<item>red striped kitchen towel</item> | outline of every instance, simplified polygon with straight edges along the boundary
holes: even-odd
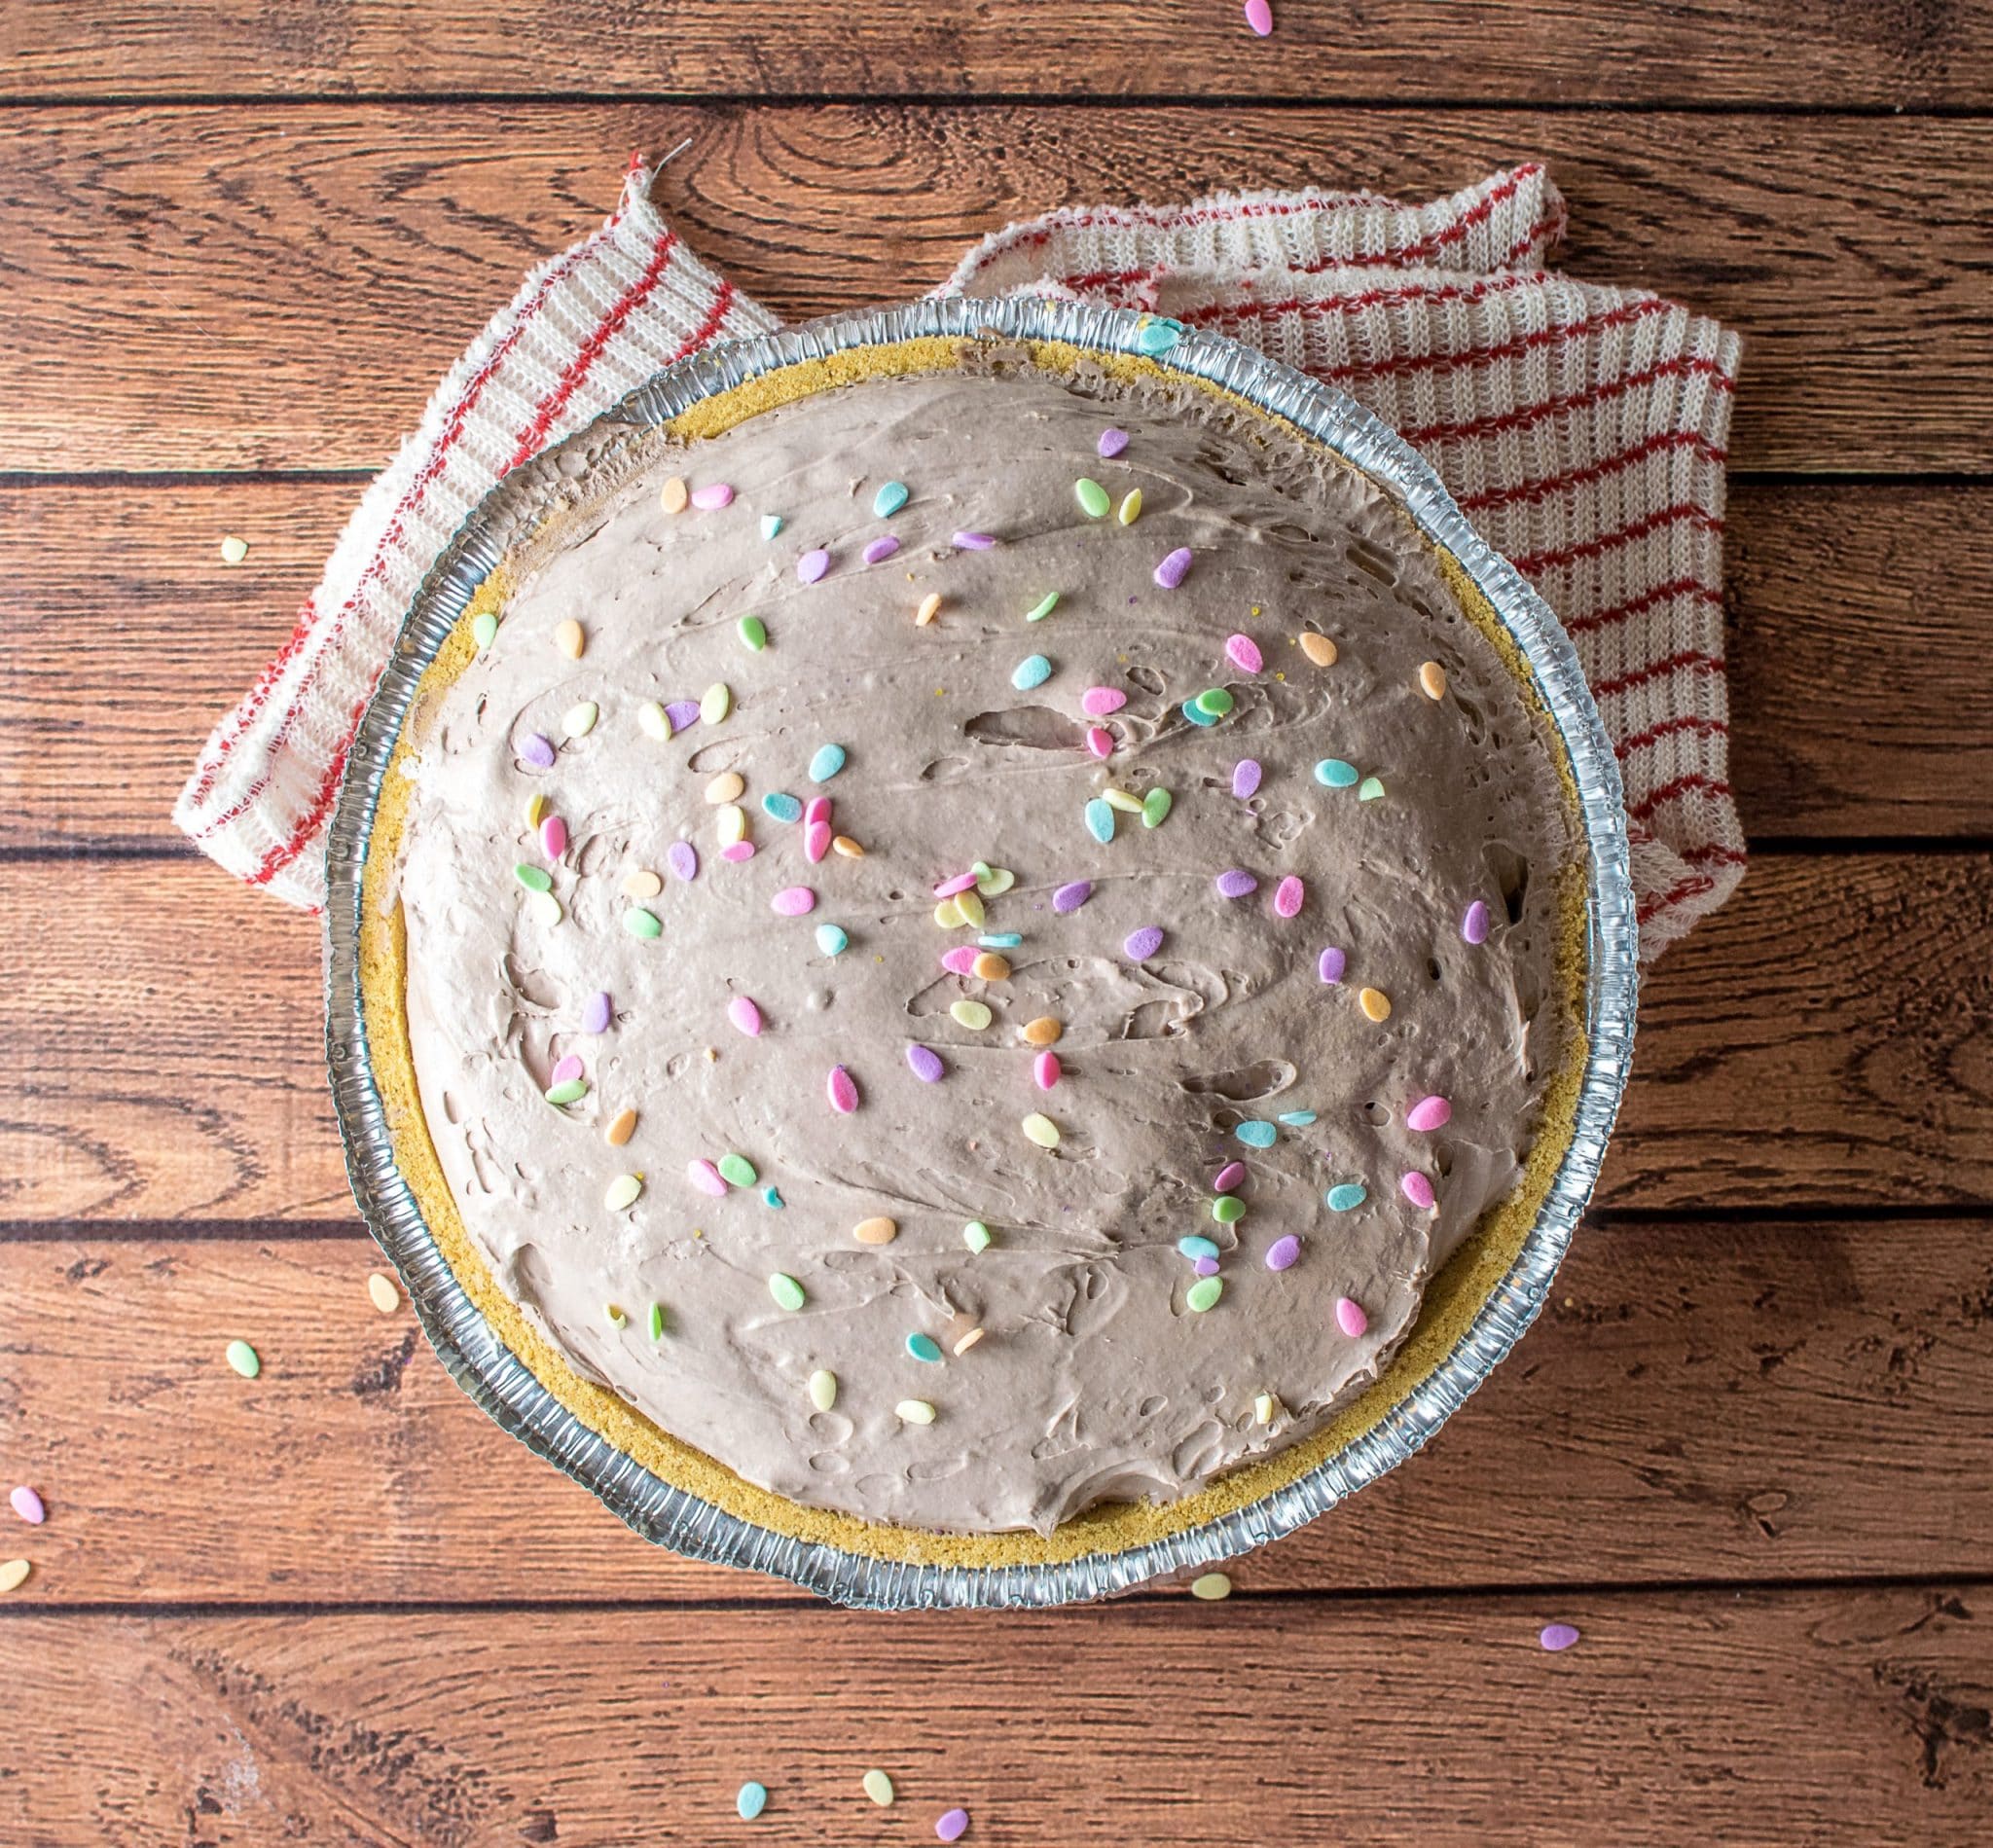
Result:
[[[1544,267],[1565,231],[1565,202],[1540,166],[1527,163],[1421,207],[1359,192],[1231,195],[1173,207],[1066,208],[995,234],[969,252],[938,294],[1049,293],[1139,307],[1224,332],[1348,390],[1421,449],[1487,537],[1535,583],[1571,633],[1621,760],[1645,957],[1650,958],[1726,897],[1743,876],[1745,850],[1726,776],[1727,713],[1721,605],[1724,455],[1739,342],[1717,323],[1646,292],[1574,281]],[[363,497],[284,648],[212,735],[174,812],[179,825],[220,864],[300,907],[323,900],[322,838],[355,725],[417,587],[467,514],[505,471],[591,420],[657,369],[713,340],[769,331],[777,321],[681,245],[651,200],[652,171],[634,164],[618,210],[594,234],[531,274],[443,380],[417,433]]]

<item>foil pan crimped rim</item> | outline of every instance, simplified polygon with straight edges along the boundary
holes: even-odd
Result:
[[[1572,1140],[1517,1258],[1446,1358],[1367,1431],[1295,1481],[1236,1512],[1155,1541],[1058,1564],[977,1567],[900,1563],[792,1539],[731,1515],[656,1476],[581,1424],[498,1339],[456,1282],[399,1170],[369,1055],[359,975],[361,875],[383,776],[417,682],[485,577],[544,515],[576,495],[574,458],[598,460],[702,399],[786,365],[851,348],[943,335],[1059,341],[1099,352],[1137,353],[1141,316],[1069,302],[953,299],[840,314],[781,333],[710,348],[656,376],[594,424],[506,477],[472,514],[419,589],[356,735],[328,838],[326,1050],[350,1181],[369,1229],[400,1271],[424,1329],[451,1374],[499,1425],[586,1486],[641,1536],[691,1557],[770,1573],[847,1605],[871,1608],[1039,1607],[1101,1599],[1160,1576],[1209,1568],[1294,1530],[1413,1455],[1482,1382],[1538,1315],[1595,1183],[1629,1070],[1637,992],[1635,902],[1618,767],[1569,639],[1546,604],[1474,531],[1427,463],[1399,437],[1346,396],[1227,338],[1189,330],[1159,363],[1208,380],[1294,424],[1395,491],[1424,532],[1464,566],[1516,640],[1568,754],[1579,797],[1587,858],[1588,1048]]]

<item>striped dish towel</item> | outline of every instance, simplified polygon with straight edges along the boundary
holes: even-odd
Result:
[[[1421,207],[1364,193],[1225,196],[1171,207],[1066,208],[990,236],[966,255],[937,294],[1048,294],[1141,308],[1233,336],[1347,390],[1422,450],[1481,531],[1533,581],[1571,633],[1624,773],[1644,958],[1651,958],[1727,896],[1744,874],[1745,847],[1726,777],[1727,718],[1721,594],[1725,442],[1739,345],[1733,333],[1649,293],[1573,281],[1544,267],[1565,231],[1564,201],[1541,167],[1528,163]],[[771,331],[776,319],[683,247],[651,200],[652,171],[634,163],[619,208],[596,233],[533,273],[445,378],[415,435],[364,495],[283,649],[213,733],[175,809],[175,821],[221,865],[294,905],[321,904],[323,834],[357,720],[419,582],[469,512],[504,472],[588,422],[654,372],[711,341]]]

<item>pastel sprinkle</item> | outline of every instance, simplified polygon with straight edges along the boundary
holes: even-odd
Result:
[[[702,722],[707,725],[716,725],[725,720],[732,708],[732,695],[729,687],[724,682],[717,682],[707,689],[700,702],[699,716]]]
[[[1232,792],[1236,799],[1247,800],[1256,793],[1261,783],[1263,773],[1262,767],[1258,761],[1249,758],[1241,760],[1235,767],[1232,778]]]
[[[953,901],[961,920],[969,925],[980,928],[986,921],[986,908],[979,893],[972,889],[958,893]]]
[[[661,1340],[666,1330],[666,1314],[663,1304],[653,1301],[649,1306],[646,1321],[649,1339],[654,1343]]]
[[[835,1406],[838,1393],[838,1382],[835,1374],[827,1369],[816,1369],[809,1376],[808,1393],[813,1405],[818,1412],[828,1412]]]
[[[1332,985],[1341,982],[1347,966],[1347,955],[1341,948],[1330,946],[1321,952],[1318,961],[1318,972],[1320,980],[1324,984]]]
[[[1417,1133],[1430,1133],[1444,1127],[1451,1120],[1452,1108],[1449,1101],[1442,1097],[1434,1095],[1423,1098],[1412,1105],[1406,1116],[1407,1127]]]
[[[813,864],[821,863],[830,848],[831,842],[831,831],[828,823],[820,820],[806,820],[804,827],[804,852],[806,860]]]
[[[1359,1337],[1368,1329],[1368,1316],[1361,1306],[1347,1296],[1341,1296],[1336,1300],[1335,1313],[1337,1323],[1343,1333],[1353,1339]]]
[[[978,1254],[987,1250],[992,1241],[992,1235],[988,1226],[982,1221],[969,1221],[963,1227],[963,1241],[970,1252]]]
[[[952,536],[952,543],[957,549],[974,551],[986,551],[994,548],[996,543],[995,536],[984,532],[968,530],[958,530]]]
[[[1268,1269],[1277,1272],[1282,1272],[1291,1268],[1298,1259],[1300,1252],[1300,1241],[1295,1235],[1286,1235],[1276,1241],[1266,1253],[1265,1264]]]
[[[1202,1600],[1212,1602],[1223,1601],[1231,1595],[1232,1584],[1227,1575],[1215,1572],[1203,1575],[1193,1580],[1190,1588],[1192,1595]]]
[[[760,517],[759,525],[760,536],[765,541],[771,541],[779,534],[783,526],[783,516],[777,514],[765,514]]]
[[[568,830],[563,818],[555,815],[548,815],[541,820],[539,834],[542,851],[550,860],[559,860],[564,853],[568,844]]]
[[[550,1074],[550,1082],[557,1084],[584,1075],[584,1064],[578,1055],[569,1054],[557,1062]]]
[[[903,1423],[921,1426],[928,1426],[934,1423],[936,1415],[934,1406],[927,1401],[916,1399],[906,1399],[898,1402],[895,1407],[895,1414]]]
[[[0,1593],[7,1593],[18,1588],[31,1576],[31,1563],[26,1558],[16,1558],[0,1564]]]
[[[1127,695],[1119,689],[1105,686],[1091,686],[1083,692],[1080,699],[1082,708],[1089,716],[1105,717],[1121,709],[1127,703]]]
[[[689,500],[687,485],[682,478],[672,477],[666,480],[660,489],[660,501],[663,511],[669,514],[675,514],[683,511]]]
[[[1174,803],[1174,797],[1169,789],[1159,786],[1148,791],[1141,801],[1141,814],[1144,827],[1150,830],[1160,826],[1170,814]]]
[[[1042,655],[1033,654],[1022,660],[1012,671],[1011,682],[1014,688],[1021,691],[1031,690],[1042,685],[1050,678],[1053,670],[1051,662]]]
[[[1057,1147],[1061,1140],[1061,1134],[1056,1124],[1042,1113],[1033,1112],[1022,1119],[1021,1128],[1026,1138],[1039,1147],[1050,1149]]]
[[[1298,876],[1288,875],[1282,880],[1276,890],[1273,902],[1274,912],[1283,919],[1290,919],[1298,915],[1305,902],[1305,885]]]
[[[688,700],[669,702],[664,708],[672,733],[682,731],[701,717],[700,702]]]
[[[915,1331],[906,1337],[906,1349],[910,1356],[917,1360],[926,1363],[939,1363],[942,1358],[941,1349],[932,1337],[923,1332]]]
[[[1087,729],[1085,741],[1091,754],[1104,761],[1111,755],[1114,743],[1113,736],[1105,728],[1095,726]]]
[[[528,895],[527,906],[536,923],[550,928],[560,924],[564,915],[561,902],[549,892],[532,891]]]
[[[46,1519],[46,1509],[42,1499],[32,1487],[20,1484],[12,1490],[9,1498],[11,1506],[19,1519],[30,1525],[42,1525]]]
[[[974,888],[977,882],[977,874],[972,870],[951,876],[935,884],[931,889],[934,897],[944,899],[954,897]]]
[[[715,511],[730,505],[734,497],[734,489],[730,484],[716,483],[703,486],[691,491],[689,498],[693,507],[706,511]]]
[[[581,1014],[582,1031],[598,1035],[607,1031],[613,1015],[613,1001],[608,992],[595,992],[584,1002]]]
[[[952,1843],[960,1839],[968,1828],[970,1819],[967,1811],[960,1806],[944,1811],[934,1825],[936,1837],[944,1843]]]
[[[1253,35],[1264,38],[1270,35],[1275,27],[1270,0],[1245,0],[1244,17]]]
[[[757,615],[749,614],[742,616],[737,625],[737,632],[743,645],[751,652],[760,652],[766,648],[768,640],[768,633],[765,622]]]
[[[1211,1184],[1214,1192],[1229,1193],[1235,1190],[1247,1177],[1248,1171],[1243,1162],[1232,1160],[1223,1165],[1214,1178]]]
[[[620,1330],[627,1326],[627,1313],[616,1303],[606,1303],[604,1307],[605,1318],[611,1327]]]
[[[759,1180],[758,1172],[753,1163],[736,1151],[723,1155],[717,1164],[718,1172],[730,1184],[743,1188],[753,1187]]]
[[[596,702],[584,701],[572,705],[562,716],[562,729],[564,736],[571,740],[579,740],[592,732],[598,718],[599,708]]]
[[[900,550],[900,541],[896,536],[888,534],[877,537],[867,543],[861,553],[862,562],[869,564],[882,562],[890,558]]]
[[[1303,653],[1312,664],[1322,668],[1333,665],[1338,657],[1337,646],[1331,638],[1315,632],[1303,632],[1299,638],[1299,644]]]
[[[1278,1402],[1273,1395],[1263,1393],[1255,1395],[1254,1402],[1254,1415],[1256,1423],[1262,1425],[1270,1424],[1278,1408]]]
[[[1082,510],[1090,518],[1098,520],[1105,516],[1110,507],[1110,499],[1105,489],[1098,482],[1082,477],[1074,483],[1074,496]]]
[[[1195,1313],[1204,1313],[1215,1306],[1223,1291],[1223,1280],[1214,1275],[1201,1277],[1189,1286],[1185,1296],[1186,1306]]]
[[[1344,1182],[1329,1188],[1324,1197],[1329,1210],[1340,1212],[1352,1211],[1362,1205],[1367,1197],[1367,1190],[1362,1184],[1355,1182]]]
[[[472,634],[475,644],[480,651],[488,651],[495,639],[498,629],[498,619],[491,611],[480,611],[472,619]]]
[[[667,850],[666,858],[668,868],[679,881],[689,883],[697,878],[699,870],[699,857],[695,847],[690,842],[680,841],[671,844]]]
[[[1420,667],[1418,678],[1421,690],[1430,699],[1435,702],[1443,700],[1447,689],[1447,679],[1444,668],[1437,661],[1428,661]]]
[[[1235,899],[1250,895],[1257,888],[1258,883],[1256,877],[1241,869],[1233,868],[1219,874],[1214,883],[1217,893],[1226,899]]]
[[[1155,956],[1162,946],[1164,933],[1159,926],[1145,925],[1130,933],[1124,941],[1123,952],[1131,960],[1141,961]]]
[[[712,1198],[724,1198],[728,1190],[726,1182],[712,1163],[705,1158],[696,1158],[688,1162],[686,1173],[688,1182],[697,1190]]]
[[[940,957],[941,966],[949,973],[965,976],[972,973],[978,952],[973,945],[954,945]]]
[[[224,536],[220,543],[220,556],[225,563],[237,564],[245,560],[249,551],[248,542],[238,535],[230,534]]]
[[[798,1311],[803,1307],[806,1299],[802,1286],[791,1275],[778,1272],[771,1275],[768,1284],[771,1295],[779,1307],[791,1312]]]
[[[604,1192],[604,1209],[613,1212],[622,1211],[632,1207],[640,1196],[642,1189],[641,1178],[633,1174],[622,1174],[613,1178]]]
[[[1389,1017],[1392,1010],[1390,999],[1383,992],[1374,988],[1366,987],[1359,991],[1359,999],[1361,1010],[1371,1021],[1380,1023]]]
[[[622,1146],[627,1144],[631,1139],[637,1121],[637,1112],[633,1108],[626,1107],[617,1113],[604,1131],[605,1140],[611,1146]]]
[[[1468,905],[1462,921],[1461,934],[1465,941],[1472,945],[1478,945],[1486,941],[1489,934],[1490,919],[1489,907],[1482,901],[1476,900]]]
[[[772,909],[779,915],[791,918],[805,916],[815,909],[816,895],[810,888],[797,886],[780,889],[773,895],[770,901]]]
[[[992,1011],[984,1002],[971,999],[962,999],[952,1003],[949,1012],[956,1022],[969,1032],[980,1032],[988,1029],[992,1019]]]
[[[715,816],[715,829],[722,848],[736,846],[745,839],[747,828],[747,818],[743,810],[734,803],[721,803]]]
[[[729,1000],[726,1011],[731,1024],[745,1036],[756,1037],[763,1032],[764,1020],[761,1011],[755,1001],[744,996],[737,996]]]
[[[875,1769],[866,1771],[861,1782],[865,1794],[879,1807],[891,1806],[895,1797],[894,1786],[889,1776],[884,1770]]]
[[[1364,802],[1374,801],[1383,798],[1386,789],[1380,779],[1373,775],[1363,779],[1358,789],[1359,800]]]
[[[939,1056],[927,1047],[910,1043],[905,1055],[908,1066],[918,1079],[924,1083],[939,1082],[945,1074],[945,1069]]]
[[[910,491],[905,484],[894,480],[883,484],[874,495],[873,512],[877,518],[889,518],[903,508],[910,498]]]
[[[1130,441],[1129,432],[1111,426],[1103,431],[1097,442],[1097,453],[1104,459],[1113,459],[1125,452]]]
[[[1217,1222],[1223,1224],[1235,1224],[1243,1218],[1247,1210],[1245,1202],[1235,1193],[1225,1193],[1215,1196],[1211,1205],[1211,1216]]]
[[[1299,1110],[1280,1113],[1277,1119],[1282,1126],[1300,1128],[1312,1125],[1317,1119],[1317,1113],[1311,1110]]]
[[[1092,892],[1092,883],[1087,881],[1076,881],[1062,885],[1055,889],[1052,900],[1054,912],[1063,915],[1075,911],[1086,903]]]
[[[551,768],[556,760],[555,748],[549,740],[537,733],[528,733],[521,740],[516,747],[519,756],[529,766],[539,769]]]
[[[1107,787],[1102,793],[1102,797],[1111,809],[1122,814],[1140,814],[1141,806],[1141,800],[1129,791],[1116,787]]]
[[[639,706],[637,712],[637,723],[644,734],[657,742],[668,742],[672,734],[672,725],[666,707],[656,701],[648,701]]]
[[[1153,571],[1153,580],[1158,587],[1173,590],[1180,586],[1194,562],[1194,553],[1189,547],[1179,547],[1167,554]]]
[[[938,593],[930,593],[924,597],[917,607],[915,616],[916,626],[928,626],[933,622],[940,606],[941,598]]]
[[[560,653],[571,660],[579,659],[585,650],[586,638],[581,624],[573,618],[566,618],[557,625],[555,632],[555,642]]]
[[[973,868],[976,877],[975,884],[977,891],[985,897],[998,896],[1012,888],[1016,881],[1016,875],[1010,869],[991,866],[979,860]]]
[[[737,1794],[737,1812],[743,1821],[756,1820],[763,1812],[767,1804],[769,1793],[764,1785],[751,1780],[742,1785]]]
[[[1025,620],[1030,623],[1035,623],[1041,621],[1050,615],[1056,607],[1060,599],[1058,592],[1049,592],[1033,607],[1026,612]]]
[[[261,1369],[261,1359],[254,1347],[244,1340],[236,1339],[229,1342],[225,1351],[225,1357],[230,1367],[244,1379],[254,1379],[259,1376]]]
[[[1257,1119],[1247,1119],[1236,1126],[1234,1133],[1238,1140],[1250,1147],[1262,1149],[1272,1146],[1277,1140],[1278,1132],[1276,1125],[1268,1121]]]
[[[849,947],[849,935],[843,928],[835,924],[826,923],[818,925],[815,930],[815,942],[820,953],[831,958],[840,955]]]
[[[662,933],[662,924],[655,914],[642,907],[631,907],[623,913],[623,922],[627,932],[639,940],[648,941],[657,939]]]
[[[577,1102],[587,1093],[588,1087],[583,1079],[576,1077],[554,1082],[544,1094],[545,1099],[550,1105],[561,1106]]]
[[[821,580],[829,570],[831,561],[829,552],[822,548],[815,548],[806,552],[798,559],[795,569],[797,578],[804,584],[813,584]]]
[[[1220,1254],[1220,1249],[1214,1241],[1206,1236],[1193,1234],[1180,1237],[1177,1243],[1177,1248],[1180,1253],[1193,1259],[1203,1258],[1217,1259]]]
[[[1049,1091],[1058,1083],[1062,1074],[1062,1066],[1056,1054],[1048,1049],[1036,1053],[1033,1064],[1033,1081],[1039,1089]]]
[[[1084,820],[1087,831],[1096,842],[1104,845],[1112,842],[1115,832],[1114,809],[1105,799],[1097,797],[1089,800],[1084,807]]]
[[[843,1066],[834,1066],[826,1077],[826,1093],[831,1108],[838,1113],[849,1114],[856,1111],[859,1101],[857,1087]]]
[[[853,1227],[852,1236],[857,1243],[874,1247],[881,1247],[892,1243],[898,1235],[898,1223],[888,1216],[875,1215],[861,1221]]]
[[[1263,658],[1259,645],[1250,637],[1239,632],[1228,636],[1224,645],[1226,654],[1235,665],[1248,672],[1259,672],[1263,666]]]
[[[979,936],[977,940],[978,945],[983,948],[996,950],[1015,949],[1023,943],[1022,933],[1014,932],[987,933]]]
[[[1143,500],[1142,489],[1137,488],[1130,490],[1124,497],[1117,511],[1117,523],[1125,527],[1133,525],[1139,518],[1142,508]]]
[[[1192,703],[1200,713],[1209,718],[1222,718],[1234,708],[1235,698],[1227,688],[1215,687],[1206,690],[1195,696]]]
[[[1359,774],[1355,766],[1344,760],[1329,758],[1317,763],[1314,768],[1314,776],[1319,782],[1329,787],[1340,788],[1352,786],[1359,780]]]
[[[1196,699],[1192,698],[1183,702],[1180,708],[1183,717],[1190,723],[1201,728],[1209,728],[1216,724],[1220,714],[1201,707]]]
[[[1575,1626],[1562,1622],[1545,1625],[1539,1634],[1540,1647],[1550,1652],[1560,1652],[1574,1647],[1580,1639],[1580,1631]]]
[[[532,892],[545,893],[551,890],[552,877],[543,869],[524,862],[515,866],[515,876],[520,884]]]
[[[933,923],[940,928],[947,929],[959,927],[965,922],[959,904],[953,897],[939,902],[931,915]]]
[[[745,790],[744,780],[737,772],[727,771],[714,776],[705,787],[704,798],[708,805],[716,806],[735,802]]]
[[[865,851],[861,844],[849,835],[837,834],[832,839],[832,851],[844,857],[852,858],[861,858],[865,856]]]
[[[1036,1047],[1047,1046],[1057,1043],[1063,1035],[1063,1025],[1055,1016],[1040,1016],[1028,1023],[1021,1031],[1021,1035],[1027,1043]]]
[[[1171,350],[1182,338],[1184,330],[1179,322],[1165,318],[1144,316],[1138,325],[1136,343],[1138,350],[1145,355],[1156,356]]]
[[[974,957],[970,972],[975,978],[985,981],[1004,981],[1010,979],[1011,965],[1005,958],[992,952],[979,952]]]
[[[803,812],[803,804],[798,798],[785,792],[772,791],[762,796],[761,805],[763,811],[770,818],[781,823],[790,824],[799,819]]]
[[[1406,1199],[1414,1206],[1424,1211],[1432,1211],[1435,1207],[1435,1195],[1431,1178],[1420,1171],[1408,1171],[1400,1178],[1400,1189]]]

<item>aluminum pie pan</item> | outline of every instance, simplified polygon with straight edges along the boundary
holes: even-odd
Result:
[[[585,1425],[500,1341],[452,1271],[400,1167],[370,1055],[360,959],[362,878],[383,779],[420,679],[482,583],[510,549],[572,492],[576,459],[643,436],[702,400],[773,371],[845,350],[935,337],[1056,342],[1099,353],[1140,355],[1144,315],[1069,302],[953,298],[834,315],[794,329],[708,348],[658,374],[594,423],[505,477],[469,517],[417,591],[356,733],[327,839],[326,1053],[349,1179],[369,1230],[401,1274],[423,1329],[452,1376],[497,1424],[589,1489],[640,1536],[689,1557],[769,1573],[847,1606],[885,1609],[1035,1608],[1098,1600],[1162,1577],[1208,1569],[1295,1530],[1412,1456],[1493,1370],[1539,1313],[1595,1184],[1629,1072],[1637,999],[1637,920],[1618,764],[1570,641],[1548,606],[1472,528],[1430,466],[1402,439],[1347,396],[1225,337],[1188,329],[1155,363],[1219,387],[1294,426],[1392,491],[1427,538],[1457,561],[1513,640],[1569,764],[1583,839],[1586,1050],[1575,1104],[1572,1135],[1519,1251],[1446,1355],[1370,1427],[1293,1480],[1237,1510],[1163,1538],[1055,1563],[966,1565],[899,1562],[787,1536],[726,1511],[655,1474]]]

